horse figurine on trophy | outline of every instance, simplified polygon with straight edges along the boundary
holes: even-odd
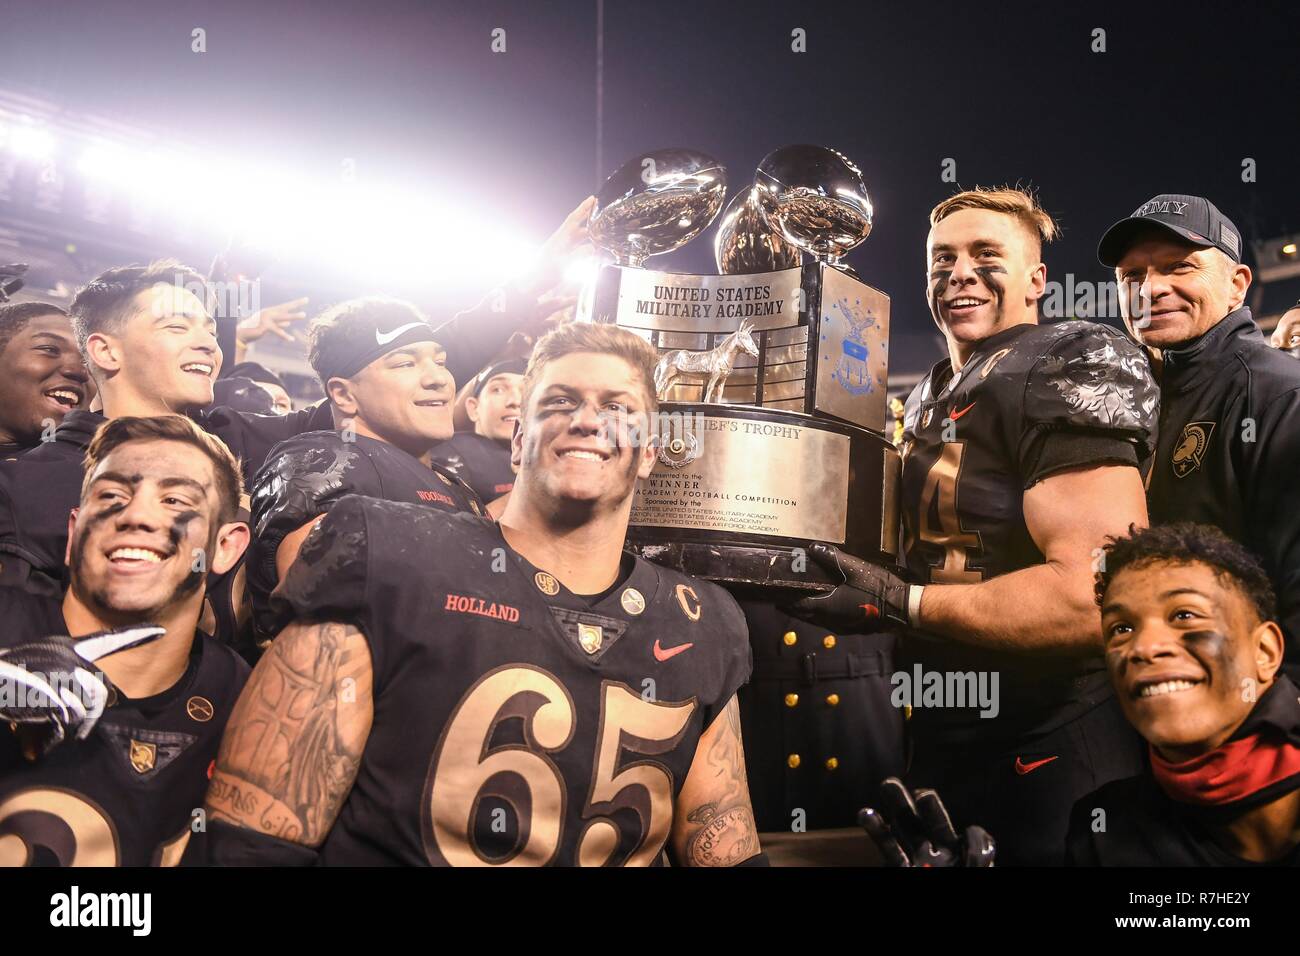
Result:
[[[656,391],[660,400],[666,400],[668,392],[679,376],[684,373],[706,374],[708,378],[704,390],[703,403],[720,403],[726,380],[733,369],[736,356],[742,351],[757,359],[760,351],[751,335],[753,324],[743,320],[738,328],[710,350],[702,351],[679,349],[668,351],[661,356],[654,373]]]

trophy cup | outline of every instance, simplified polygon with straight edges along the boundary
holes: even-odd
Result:
[[[661,352],[654,383],[660,399],[658,462],[634,497],[627,546],[650,560],[717,582],[766,589],[823,590],[835,585],[805,554],[809,542],[824,541],[874,563],[897,564],[899,456],[885,435],[889,297],[864,283],[839,260],[870,233],[873,211],[858,169],[842,155],[820,146],[791,146],[772,152],[724,213],[713,247],[720,275],[696,275],[645,270],[645,258],[679,247],[700,233],[721,209],[726,172],[708,157],[685,150],[663,150],[628,162],[602,188],[589,230],[595,243],[613,256],[616,264],[603,266],[587,298],[590,321],[615,323],[644,337]],[[657,179],[639,174],[652,167]]]

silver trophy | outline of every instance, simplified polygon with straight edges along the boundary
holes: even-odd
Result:
[[[711,224],[722,207],[726,192],[726,170],[718,161],[701,152],[677,148],[651,151],[626,162],[601,186],[589,225],[591,242],[612,255],[617,265],[641,268],[647,257],[673,251],[693,239]]]
[[[800,250],[770,227],[759,205],[757,191],[752,185],[735,196],[722,215],[714,242],[715,261],[720,274],[749,274],[771,272],[797,267],[800,263]]]
[[[873,222],[873,208],[859,168],[837,151],[826,147],[805,144],[782,147],[765,156],[756,173],[755,186],[759,206],[769,227],[790,243],[811,253],[818,261],[837,267],[842,257],[869,236]]]
[[[685,150],[656,151],[628,162],[602,188],[591,224],[592,241],[615,257],[616,265],[603,266],[589,295],[591,321],[614,323],[649,340],[661,354],[654,381],[661,403],[658,462],[632,503],[627,546],[648,558],[703,578],[763,589],[829,588],[833,584],[805,559],[807,543],[822,540],[867,560],[889,564],[897,559],[897,452],[884,436],[889,300],[839,261],[871,231],[871,205],[857,167],[831,149],[801,146],[775,151],[727,207],[713,245],[720,275],[679,274],[645,269],[645,257],[674,249],[695,237],[722,207],[722,168],[710,158]],[[802,265],[801,249],[816,260]]]

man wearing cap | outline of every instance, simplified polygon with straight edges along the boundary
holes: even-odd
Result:
[[[246,360],[234,366],[214,384],[215,403],[255,413],[283,416],[293,411],[292,401],[281,378],[263,365]]]
[[[513,488],[514,472],[510,463],[510,443],[520,410],[522,381],[526,363],[525,358],[511,358],[496,362],[483,369],[475,378],[465,401],[466,414],[473,426],[472,430],[457,431],[451,438],[433,447],[432,460],[458,476],[472,488],[484,502],[491,502],[508,493]]]
[[[433,444],[452,435],[452,404],[456,388],[436,333],[416,307],[399,299],[369,297],[342,302],[317,318],[311,327],[309,359],[325,390],[335,429],[303,433],[277,445],[254,478],[250,491],[254,541],[249,551],[246,576],[258,641],[271,639],[279,628],[269,609],[270,594],[296,557],[309,531],[343,496],[351,494],[423,505],[442,510],[482,512],[482,505],[470,487],[428,459]]]
[[[1158,450],[1147,482],[1151,524],[1188,521],[1215,525],[1260,556],[1278,594],[1278,621],[1289,639],[1288,663],[1295,662],[1300,631],[1300,519],[1289,496],[1300,466],[1300,363],[1268,345],[1243,303],[1252,279],[1251,269],[1241,262],[1241,235],[1232,222],[1204,197],[1165,193],[1145,203],[1109,229],[1100,242],[1098,256],[1103,265],[1114,268],[1124,320],[1131,334],[1151,351],[1161,391]]]

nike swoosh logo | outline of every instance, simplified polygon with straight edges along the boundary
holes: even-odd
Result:
[[[655,659],[660,662],[664,662],[672,657],[693,647],[693,642],[675,646],[667,649],[662,648],[658,639],[656,639],[652,648]]]
[[[1023,762],[1021,758],[1017,757],[1015,765],[1016,774],[1025,775],[1040,767],[1057,759],[1057,756],[1052,756],[1043,759],[1031,762],[1027,764]]]
[[[375,335],[376,341],[378,345],[386,345],[393,341],[404,332],[410,329],[422,327],[427,325],[427,323],[421,322],[412,322],[401,326],[387,333],[380,333],[376,328]]]
[[[955,421],[967,413],[973,407],[975,403],[973,402],[965,408],[959,411],[955,411],[950,414],[950,418]]]

